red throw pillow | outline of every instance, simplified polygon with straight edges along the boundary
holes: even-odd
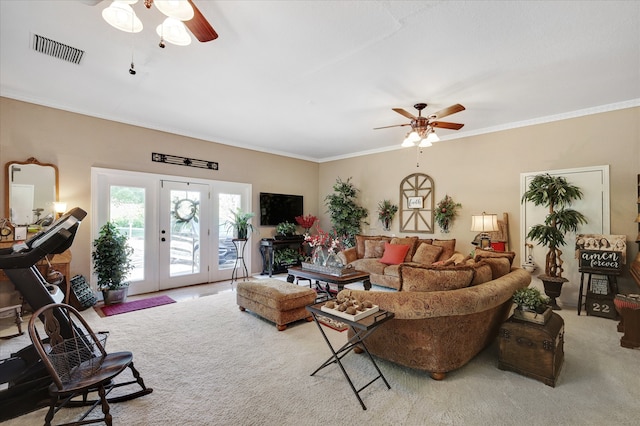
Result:
[[[403,263],[406,255],[410,247],[409,245],[399,244],[391,244],[385,241],[384,255],[380,258],[379,262],[389,265],[397,265]]]

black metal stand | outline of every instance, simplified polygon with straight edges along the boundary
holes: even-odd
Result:
[[[381,325],[394,317],[393,313],[386,311],[380,311],[357,322],[345,319],[320,310],[323,303],[307,306],[307,308],[311,313],[325,341],[332,352],[332,356],[329,358],[310,375],[313,376],[319,371],[332,364],[337,363],[361,405],[364,411],[367,409],[359,393],[377,380],[381,378],[389,390],[390,386],[363,341]],[[367,355],[379,375],[377,376],[363,386],[357,389],[340,360],[357,346],[361,347]],[[326,316],[341,322],[347,323],[351,328],[354,334],[343,346],[336,350],[333,347],[318,319],[318,315]]]
[[[246,239],[232,239],[232,243],[233,243],[236,250],[236,257],[233,270],[232,272],[231,285],[238,280],[238,265],[240,262],[240,267],[243,274],[242,278],[245,280],[248,278],[248,272],[246,264],[244,258],[244,252],[246,244],[248,240]]]

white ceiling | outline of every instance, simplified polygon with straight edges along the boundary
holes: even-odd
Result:
[[[141,1],[133,6],[146,28],[135,36],[113,29],[100,17],[109,0],[92,7],[80,1],[0,1],[0,95],[93,116],[217,142],[318,161],[398,148],[408,127],[374,130],[372,128],[409,122],[390,108],[398,107],[414,113],[414,103],[428,102],[427,114],[459,102],[468,109],[443,120],[466,124],[460,131],[437,130],[443,140],[580,115],[640,105],[640,1],[237,1],[193,0],[220,36],[216,41],[159,49],[155,28],[164,18],[156,9],[146,10]],[[79,66],[35,52],[29,43],[33,32],[86,51]],[[136,76],[128,74],[133,47]],[[177,148],[175,155],[192,155]]]

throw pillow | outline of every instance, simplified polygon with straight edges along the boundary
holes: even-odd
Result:
[[[506,258],[509,260],[509,264],[512,265],[514,259],[516,254],[515,252],[499,252],[491,250],[476,249],[475,252],[474,260],[477,261],[489,258]]]
[[[409,245],[409,249],[405,257],[404,262],[410,262],[415,252],[417,244],[418,237],[403,237],[405,238],[393,237],[390,242],[392,244],[404,244]]]
[[[365,247],[364,254],[364,258],[381,258],[384,253],[385,245],[386,241],[380,240],[367,240],[363,242]]]
[[[453,290],[468,287],[472,281],[474,276],[474,271],[473,267],[464,265],[459,266],[439,267],[429,267],[427,268],[404,265],[400,267],[400,272],[402,284],[402,291],[410,291],[423,292]]]
[[[422,243],[418,248],[413,256],[412,261],[418,263],[426,265],[430,265],[437,261],[439,257],[443,250],[443,247],[437,246],[431,245],[433,244]]]
[[[492,271],[492,279],[496,279],[507,274],[511,272],[511,265],[509,262],[508,258],[502,257],[503,258],[495,257],[488,257],[483,259],[483,262],[486,262],[490,267]]]
[[[492,270],[489,264],[483,261],[473,264],[473,268],[475,269],[475,273],[474,278],[471,284],[473,286],[481,284],[492,280]]]
[[[440,256],[438,260],[445,260],[450,258],[454,254],[455,250],[456,239],[446,240],[441,240],[435,239],[432,244],[436,246],[443,247],[443,251]]]
[[[385,242],[384,245],[384,253],[382,257],[379,261],[382,263],[389,265],[397,265],[403,263],[410,246],[405,244],[392,244]]]

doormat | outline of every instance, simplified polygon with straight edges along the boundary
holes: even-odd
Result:
[[[111,305],[96,307],[104,316],[111,316],[125,313],[159,306],[177,302],[168,296],[163,295],[161,296],[153,297],[134,301]]]

